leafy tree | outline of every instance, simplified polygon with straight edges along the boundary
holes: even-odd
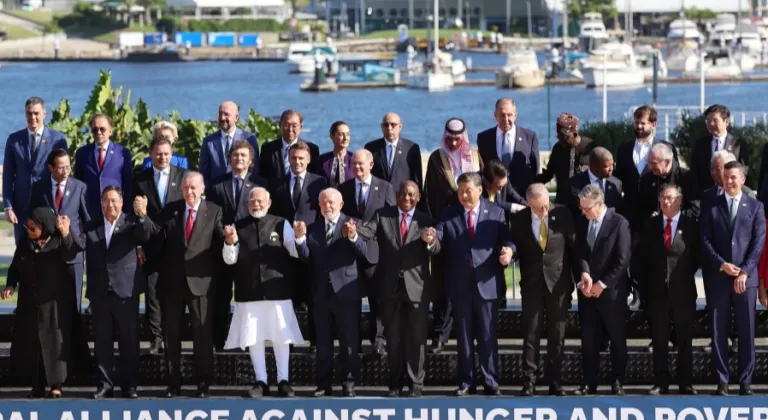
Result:
[[[690,7],[692,8],[685,9],[685,15],[688,19],[693,20],[699,23],[703,22],[703,21],[707,20],[716,19],[717,13],[709,9],[701,9],[694,7]]]
[[[592,12],[601,13],[604,19],[613,18],[619,15],[615,5],[615,0],[566,0],[569,5],[569,12],[572,19],[580,19],[585,13]]]

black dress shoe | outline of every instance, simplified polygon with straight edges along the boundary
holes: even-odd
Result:
[[[170,386],[165,390],[164,396],[166,398],[172,398],[177,397],[181,395],[181,392],[180,387]]]
[[[387,353],[385,343],[382,341],[377,341],[374,345],[374,351],[375,353],[380,355],[384,355]]]
[[[554,383],[550,385],[549,390],[549,395],[552,396],[556,396],[561,397],[568,396],[566,392],[563,388],[561,384],[557,383]]]
[[[309,347],[309,353],[314,353],[312,354],[316,353],[316,345],[312,344]]]
[[[625,394],[622,384],[617,381],[612,385],[612,394],[618,396],[624,396]]]
[[[113,398],[113,389],[109,388],[99,388],[93,395],[93,399]]]
[[[694,389],[692,385],[680,385],[679,388],[679,394],[682,395],[698,395],[698,392]]]
[[[123,398],[128,399],[138,399],[138,394],[136,388],[130,387],[123,389],[122,394]]]
[[[487,396],[501,396],[502,394],[500,388],[496,387],[495,388],[489,387],[484,387],[484,395]]]
[[[35,388],[31,389],[29,393],[27,394],[26,398],[33,399],[40,398],[44,398],[46,395],[46,391],[44,387],[39,387],[41,388]]]
[[[520,393],[520,396],[526,397],[530,397],[535,395],[535,385],[529,382],[526,382],[523,386],[523,387]]]
[[[463,387],[463,386],[454,391],[454,395],[457,396],[461,397],[470,395],[470,394],[474,393],[470,387]]]
[[[352,397],[356,397],[356,394],[353,387],[343,387],[342,390],[342,396],[345,397],[351,398]]]
[[[438,354],[442,352],[445,348],[445,344],[441,342],[437,341],[439,342],[434,343],[430,349],[430,353],[433,354]]]
[[[317,387],[313,393],[314,398],[315,397],[328,397],[332,396],[332,388],[330,387]]]
[[[417,398],[422,397],[423,393],[423,387],[420,385],[413,385],[410,389],[407,395],[408,397],[413,398]]]
[[[257,381],[257,382],[252,389],[248,391],[248,396],[252,398],[258,398],[269,395],[269,387],[265,382],[261,381]]]
[[[149,349],[149,354],[153,355],[157,355],[163,353],[164,349],[164,344],[162,340],[155,340],[152,344]]]
[[[295,397],[295,393],[292,387],[288,381],[283,380],[278,383],[278,394],[280,397],[287,398],[291,398]]]
[[[753,396],[754,394],[751,388],[751,384],[741,384],[740,387],[739,395],[744,396]]]
[[[598,392],[597,391],[596,387],[592,387],[585,385],[581,385],[578,389],[574,391],[574,395],[579,396],[585,396],[594,395]]]
[[[722,396],[727,396],[729,393],[729,388],[728,384],[724,384],[723,383],[719,384],[715,393],[715,395]]]
[[[396,389],[389,389],[387,395],[388,398],[398,398],[400,395],[400,390]]]
[[[201,383],[200,385],[199,383],[196,393],[196,397],[199,398],[208,398],[209,396],[209,385],[205,384],[206,383]]]
[[[669,387],[665,385],[654,385],[648,392],[649,395],[657,396],[662,395],[667,395],[669,392]]]

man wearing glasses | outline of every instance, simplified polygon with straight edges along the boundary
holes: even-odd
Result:
[[[423,187],[422,158],[419,145],[400,136],[402,125],[400,116],[394,113],[387,113],[382,120],[381,127],[383,137],[368,143],[364,146],[373,154],[374,164],[371,175],[385,180],[393,185],[399,185],[408,180],[415,182],[421,191]]]
[[[103,114],[95,114],[90,121],[91,132],[94,142],[77,149],[75,156],[76,163],[74,177],[85,183],[87,187],[86,202],[88,213],[92,218],[97,219],[102,216],[101,199],[102,192],[105,187],[111,185],[121,188],[124,196],[131,197],[132,179],[132,157],[130,151],[124,147],[110,140],[113,130],[113,123],[110,117]],[[124,200],[123,212],[130,213],[130,200]]]
[[[254,162],[258,164],[258,170],[252,171],[271,182],[282,178],[290,174],[290,148],[299,142],[300,140],[308,146],[310,157],[308,172],[324,176],[319,158],[319,146],[300,137],[303,126],[303,116],[296,110],[286,110],[281,115],[279,122],[279,127],[281,134],[280,138],[265,143],[262,147],[260,157],[258,153],[254,156]],[[258,145],[254,146],[258,151]]]

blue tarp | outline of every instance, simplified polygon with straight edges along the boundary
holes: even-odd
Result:
[[[167,41],[167,34],[163,33],[144,33],[144,46],[150,46],[161,45]]]
[[[175,43],[178,45],[194,47],[201,47],[203,44],[204,35],[203,32],[177,32],[175,35]]]
[[[240,33],[238,41],[239,46],[244,47],[253,47],[257,46],[258,40],[260,39],[260,35],[257,33]]]
[[[208,46],[223,47],[234,47],[236,44],[237,33],[233,32],[216,32],[212,33],[207,33],[207,41]]]

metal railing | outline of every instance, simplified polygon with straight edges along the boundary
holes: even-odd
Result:
[[[654,107],[658,113],[658,118],[657,133],[663,133],[663,139],[669,139],[671,131],[675,129],[683,120],[683,116],[687,114],[695,115],[700,114],[701,110],[699,105],[670,105],[666,106],[656,106]],[[731,110],[731,124],[738,126],[743,126],[754,125],[760,123],[768,125],[768,111],[735,111]],[[625,117],[631,119],[634,112],[639,106],[633,106],[626,112]]]

